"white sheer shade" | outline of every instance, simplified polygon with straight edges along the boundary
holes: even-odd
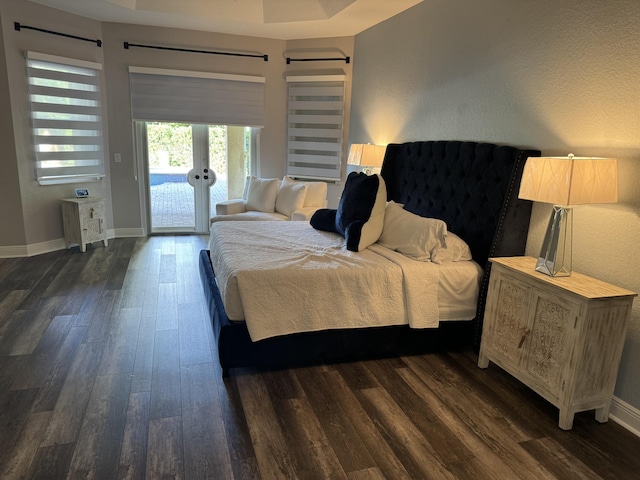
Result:
[[[316,76],[287,76],[288,90],[288,140],[287,173],[290,177],[333,181],[339,180],[342,160],[342,146],[344,115],[345,75],[318,75]]]
[[[32,129],[36,164],[37,180],[42,185],[98,181],[105,176],[103,146],[101,97],[102,79],[101,65],[96,63],[27,51],[27,71],[29,87],[31,125]]]
[[[570,205],[600,203],[612,203],[618,201],[617,175],[617,160],[612,158],[599,158],[577,157],[570,155],[566,157],[529,157],[525,166],[518,198],[561,205]]]

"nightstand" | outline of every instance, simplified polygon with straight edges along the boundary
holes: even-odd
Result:
[[[103,241],[105,248],[108,244],[105,220],[105,204],[104,199],[97,197],[87,197],[85,198],[70,198],[61,200],[62,208],[65,239],[68,249],[70,244],[78,244],[82,252],[86,252],[86,244],[98,241]]]
[[[490,258],[492,263],[478,364],[479,368],[486,368],[491,361],[521,381],[559,409],[559,427],[566,430],[571,429],[575,412],[595,409],[595,419],[600,422],[607,421],[633,300],[635,293],[575,272],[569,277],[551,277],[534,271],[536,260],[530,257]]]

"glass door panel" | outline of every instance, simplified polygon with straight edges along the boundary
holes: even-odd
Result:
[[[209,162],[210,167],[216,175],[216,183],[210,188],[209,197],[211,215],[215,215],[215,205],[219,202],[229,199],[228,193],[227,150],[227,126],[215,125],[217,126],[208,126]]]
[[[149,210],[149,225],[151,233],[208,233],[210,216],[215,214],[215,203],[232,198],[242,198],[246,176],[251,172],[251,145],[256,132],[251,127],[169,123],[165,122],[148,122],[143,124],[142,135],[147,140],[141,144],[146,146]]]
[[[252,131],[251,127],[235,126],[209,126],[209,164],[217,176],[217,181],[210,190],[210,214],[215,215],[215,205],[219,202],[229,199],[242,198],[246,177],[251,173],[251,153]]]
[[[180,232],[196,231],[195,200],[194,189],[187,181],[187,173],[195,168],[193,145],[193,134],[191,125],[187,124],[156,122],[147,122],[148,170],[150,201],[151,232]]]

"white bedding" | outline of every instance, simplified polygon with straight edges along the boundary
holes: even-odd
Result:
[[[416,261],[376,244],[361,252],[349,252],[344,247],[344,239],[337,234],[315,230],[307,222],[219,222],[212,226],[209,248],[213,266],[227,316],[232,320],[245,320],[253,341],[296,332],[406,324],[416,328],[436,327],[441,319],[470,319],[474,317],[481,269],[474,261],[440,265]]]

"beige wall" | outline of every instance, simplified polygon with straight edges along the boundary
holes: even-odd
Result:
[[[0,178],[0,205],[4,206],[0,210],[0,223],[2,227],[0,235],[0,246],[26,245],[26,241],[18,170],[16,160],[16,154],[14,140],[14,132],[9,94],[8,76],[3,37],[4,23],[1,22],[0,30],[0,104],[7,107],[0,109],[0,167],[2,171]]]
[[[640,218],[640,24],[640,4],[635,0],[600,1],[596,0],[540,0],[532,2],[505,0],[451,0],[425,2],[355,37],[353,88],[350,142],[388,143],[416,140],[473,140],[509,144],[542,150],[543,154],[618,157],[620,202],[612,205],[580,206],[574,210],[573,269],[640,293]],[[640,409],[640,376],[636,375],[640,359],[640,300],[636,300],[615,394],[635,407]],[[537,257],[551,206],[535,204],[526,253]]]
[[[0,96],[7,100],[11,109],[0,111],[0,126],[7,124],[1,131],[3,159],[6,174],[0,181],[0,185],[8,184],[0,194],[3,204],[13,206],[1,214],[4,227],[0,232],[0,253],[18,251],[30,254],[64,247],[59,199],[73,195],[76,185],[42,187],[36,182],[29,123],[24,51],[31,50],[102,63],[105,81],[104,104],[107,116],[105,146],[108,178],[100,183],[81,185],[88,187],[91,194],[106,197],[108,207],[107,226],[116,236],[140,234],[144,227],[141,213],[144,199],[139,183],[134,177],[134,144],[129,98],[128,66],[137,66],[265,76],[265,126],[260,133],[257,172],[262,177],[283,177],[286,165],[286,75],[302,71],[308,74],[346,72],[349,93],[351,65],[336,61],[286,65],[285,59],[288,54],[330,56],[353,56],[354,37],[288,41],[263,38],[99,22],[21,0],[1,0],[0,9],[4,47],[0,58],[7,57],[0,67]],[[252,52],[269,55],[269,62],[258,59],[132,48],[125,51],[122,44],[126,42],[209,50]],[[26,30],[17,33],[13,27],[14,20],[24,24],[90,38],[103,39],[102,49],[93,44]],[[337,198],[342,185],[330,186],[331,196]],[[119,164],[113,161],[113,153],[120,153],[122,160]],[[347,152],[346,135],[342,151]],[[350,117],[346,112],[346,129]]]
[[[24,222],[24,241],[30,250],[36,252],[60,244],[63,234],[61,209],[59,199],[72,196],[77,185],[41,186],[36,181],[28,103],[28,92],[26,78],[25,51],[34,51],[102,63],[103,50],[94,44],[28,30],[15,31],[14,20],[26,25],[72,33],[79,36],[98,39],[102,36],[101,23],[27,2],[16,0],[3,0],[0,6],[8,83],[8,90],[3,90],[3,96],[7,93],[12,117],[14,154],[8,161],[17,165],[20,193],[11,204],[14,212],[19,212],[22,203],[22,221],[14,219],[17,226]],[[109,198],[109,189],[108,179],[101,182],[84,184],[93,195]],[[0,245],[15,247],[14,240],[8,233],[13,226],[1,229]],[[111,212],[108,208],[108,225],[110,221]]]

